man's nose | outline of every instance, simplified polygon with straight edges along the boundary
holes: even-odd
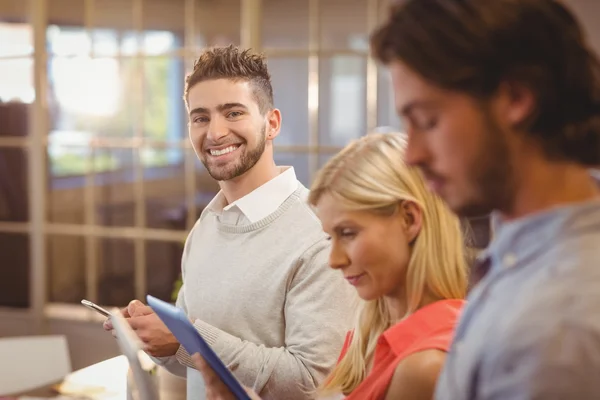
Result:
[[[407,164],[413,166],[418,166],[426,164],[428,156],[426,145],[421,135],[417,135],[407,132],[407,145],[405,151],[404,157]]]
[[[217,117],[211,119],[210,123],[208,128],[207,137],[211,142],[218,142],[224,137],[228,135],[228,129],[226,124],[221,118]]]

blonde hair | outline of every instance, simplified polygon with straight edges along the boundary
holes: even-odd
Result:
[[[310,191],[309,203],[315,207],[324,194],[331,195],[343,209],[391,214],[402,200],[416,203],[423,213],[422,227],[413,244],[406,279],[407,311],[405,317],[417,310],[426,292],[440,299],[460,299],[465,297],[467,288],[467,266],[460,222],[440,198],[429,191],[420,172],[403,161],[406,144],[405,135],[399,133],[369,134],[351,143],[331,159],[317,174]],[[385,302],[381,298],[371,301],[361,301],[350,344],[345,355],[319,389],[319,395],[328,395],[338,391],[348,395],[365,379],[367,366],[372,359],[379,336],[394,323]]]

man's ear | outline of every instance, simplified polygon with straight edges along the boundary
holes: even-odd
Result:
[[[277,135],[278,137],[281,127],[282,117],[279,109],[274,108],[267,113],[267,127],[266,138],[269,140],[273,140]]]
[[[421,208],[415,203],[411,201],[403,201],[400,205],[401,214],[404,220],[407,237],[411,244],[417,237],[421,230],[423,221],[423,214]]]
[[[536,112],[536,97],[532,89],[528,86],[518,81],[512,80],[501,83],[498,89],[497,97],[499,100],[502,114],[510,127],[517,128],[523,128],[533,118]]]

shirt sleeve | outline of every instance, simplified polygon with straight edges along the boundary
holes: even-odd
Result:
[[[234,373],[241,383],[252,388],[262,396],[280,399],[305,399],[308,393],[314,391],[331,369],[335,363],[351,321],[356,296],[352,288],[344,282],[340,274],[328,267],[329,246],[324,240],[308,250],[300,260],[285,299],[285,347],[270,348],[243,340],[200,320],[196,320],[194,324],[196,328],[222,360]],[[193,368],[190,356],[181,346],[176,356],[181,364]]]

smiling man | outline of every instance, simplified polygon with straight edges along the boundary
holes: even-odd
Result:
[[[230,46],[210,49],[201,55],[186,81],[185,99],[189,115],[189,136],[195,152],[211,176],[219,182],[221,190],[205,209],[187,239],[182,260],[183,285],[176,304],[185,310],[199,332],[243,384],[254,389],[265,399],[307,399],[333,366],[350,324],[354,294],[350,286],[327,265],[330,247],[319,222],[306,202],[308,191],[297,179],[293,167],[276,167],[273,156],[273,141],[280,132],[281,114],[274,106],[269,72],[262,56]],[[204,398],[203,382],[190,357],[150,308],[134,300],[123,312],[146,346],[146,350],[171,372],[188,378],[188,399]],[[112,330],[108,321],[104,328]]]

